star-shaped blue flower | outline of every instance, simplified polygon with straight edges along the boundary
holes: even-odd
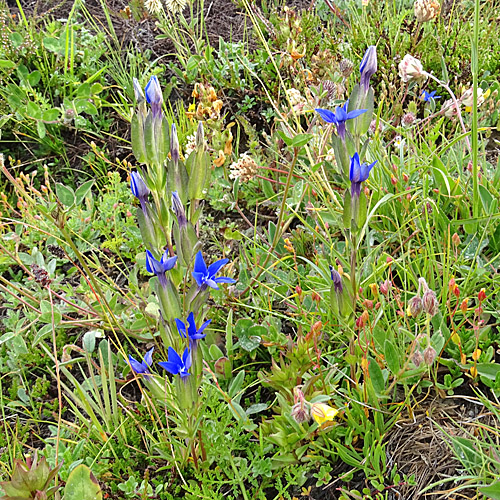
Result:
[[[350,177],[351,185],[351,194],[352,198],[360,196],[361,188],[361,183],[367,180],[369,176],[370,172],[373,167],[377,162],[376,161],[369,165],[365,163],[361,164],[360,161],[359,155],[357,151],[351,159]]]
[[[203,332],[207,326],[211,323],[211,320],[206,320],[198,330],[196,326],[193,311],[188,316],[186,323],[176,318],[175,320],[180,336],[184,338],[188,337],[192,351],[197,347],[197,341],[204,338],[206,336]]]
[[[162,256],[160,261],[154,258],[153,254],[148,250],[146,250],[146,268],[148,272],[153,273],[157,275],[160,283],[163,287],[167,285],[167,281],[165,273],[173,268],[177,260],[177,256],[170,257],[167,249]]]
[[[214,289],[220,289],[216,284],[223,283],[235,283],[234,279],[226,277],[220,277],[216,278],[215,275],[219,272],[221,268],[229,262],[228,258],[222,259],[214,263],[207,267],[201,251],[199,251],[195,258],[194,268],[192,275],[201,289],[204,289],[208,286]]]
[[[172,347],[168,347],[168,362],[159,362],[158,364],[163,368],[173,375],[179,375],[182,379],[186,379],[190,375],[188,371],[192,364],[192,359],[191,354],[188,347],[186,347],[182,356],[182,359],[179,355]]]
[[[148,379],[147,375],[150,374],[149,368],[152,364],[152,355],[154,350],[154,346],[146,353],[142,362],[137,361],[137,360],[129,354],[129,362],[134,372],[138,374],[144,374],[146,379]]]
[[[346,126],[345,124],[347,120],[353,119],[359,116],[367,111],[366,109],[358,110],[347,111],[349,103],[348,99],[343,106],[336,108],[334,112],[324,109],[320,108],[316,108],[315,111],[319,113],[323,120],[328,123],[332,123],[336,125],[337,131],[338,134],[343,141],[345,141]]]
[[[435,95],[437,91],[433,91],[429,93],[424,90],[421,96],[424,101],[428,102],[432,100],[433,99],[435,100],[440,98],[442,96],[437,96]]]

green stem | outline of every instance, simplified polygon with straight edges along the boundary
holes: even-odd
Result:
[[[480,4],[479,0],[475,0],[474,15],[474,28],[472,45],[471,64],[473,83],[472,130],[472,150],[473,176],[473,217],[476,218],[480,216],[479,190],[478,183],[479,178],[478,155],[478,111],[477,98],[478,76],[478,68],[479,64],[478,55],[479,31],[479,16]]]

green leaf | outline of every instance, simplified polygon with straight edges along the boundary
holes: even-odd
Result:
[[[41,121],[37,121],[37,132],[40,139],[42,139],[45,137],[46,133],[46,129],[45,124]]]
[[[37,85],[39,82],[41,78],[41,72],[37,70],[35,70],[29,74],[27,80],[29,84],[33,87]]]
[[[45,110],[42,114],[42,119],[45,121],[50,122],[58,120],[60,116],[61,111],[57,108],[50,108],[52,109]]]
[[[500,482],[496,482],[496,483],[480,488],[479,491],[488,498],[494,500],[500,500]]]
[[[102,500],[102,492],[97,480],[89,468],[85,464],[80,464],[70,474],[64,490],[64,500]]]
[[[247,408],[246,412],[245,412],[247,416],[253,414],[259,413],[266,410],[269,406],[265,403],[257,403],[259,404],[254,404]]]
[[[369,364],[368,369],[371,381],[374,389],[377,394],[382,394],[385,388],[385,384],[383,374],[381,369],[377,362],[373,359],[369,358]]]
[[[75,102],[74,106],[77,113],[79,114],[83,112],[88,114],[91,115],[95,115],[98,113],[97,109],[93,103],[86,99],[76,99]]]
[[[478,363],[476,366],[479,375],[491,380],[495,380],[497,375],[500,371],[500,364],[492,363]]]
[[[398,352],[391,341],[387,339],[384,344],[384,352],[387,365],[390,371],[395,375],[399,374],[400,366]]]
[[[248,352],[252,352],[258,348],[261,342],[261,338],[257,336],[251,336],[249,337],[245,336],[240,338],[239,343],[242,349],[243,349]]]
[[[313,136],[313,134],[297,134],[292,140],[290,144],[291,147],[296,148],[300,148],[304,146],[310,141]]]
[[[38,345],[42,340],[52,332],[52,325],[50,324],[46,324],[41,328],[37,331],[32,343],[32,347],[34,347]]]
[[[5,69],[10,69],[16,67],[16,64],[13,62],[9,60],[0,60],[0,68]]]
[[[234,398],[240,391],[243,385],[245,374],[245,370],[241,370],[234,378],[231,382],[228,389],[228,393],[231,398]]]
[[[56,183],[56,193],[58,198],[61,203],[67,207],[72,207],[75,203],[75,194],[72,188],[64,185],[60,183]]]
[[[75,193],[75,203],[76,205],[80,205],[85,197],[86,197],[92,187],[94,183],[94,180],[89,180],[77,188],[76,192]]]

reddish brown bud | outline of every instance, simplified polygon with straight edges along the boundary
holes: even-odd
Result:
[[[432,365],[436,357],[436,353],[435,349],[431,346],[428,346],[424,351],[423,356],[424,360],[427,365]]]
[[[457,247],[460,245],[461,241],[459,235],[455,232],[452,236],[452,242],[456,248]]]
[[[425,291],[422,299],[424,311],[431,317],[435,316],[439,310],[439,304],[434,291],[429,289]]]
[[[486,300],[486,295],[485,290],[483,287],[478,294],[478,299],[481,303],[482,302],[485,300]]]
[[[412,361],[417,368],[420,366],[424,359],[420,351],[416,351],[413,355],[411,359],[412,359]]]

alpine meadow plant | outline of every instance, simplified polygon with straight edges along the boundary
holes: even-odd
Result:
[[[167,353],[167,360],[157,364],[169,374],[163,382],[153,369],[153,349],[147,352],[142,363],[129,355],[129,363],[134,373],[143,375],[144,382],[158,404],[165,404],[174,411],[172,415],[179,415],[181,410],[186,413],[176,421],[175,429],[179,436],[186,436],[184,460],[190,452],[196,464],[197,458],[193,440],[198,439],[196,431],[203,416],[199,390],[202,379],[202,351],[197,345],[207,336],[204,332],[212,320],[205,320],[210,289],[219,289],[219,284],[236,282],[230,277],[215,277],[222,267],[228,263],[228,259],[222,259],[207,267],[195,227],[200,212],[199,204],[210,181],[210,159],[206,150],[203,126],[200,121],[196,134],[195,148],[185,162],[182,156],[175,123],[169,125],[162,111],[163,97],[158,78],[153,75],[143,92],[137,80],[133,82],[137,107],[132,120],[132,146],[135,157],[141,166],[139,171],[131,172],[131,192],[141,202],[136,214],[146,250],[146,271],[154,275],[151,279],[158,300],[160,320],[158,326],[161,352]]]

